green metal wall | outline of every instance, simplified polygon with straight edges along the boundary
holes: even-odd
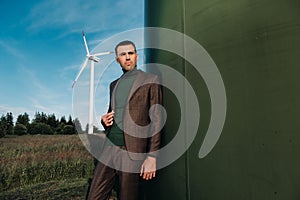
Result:
[[[192,145],[182,157],[166,168],[159,170],[157,178],[150,183],[151,188],[147,192],[148,199],[163,199],[222,200],[226,199],[235,200],[300,200],[300,194],[300,69],[300,0],[149,0],[145,0],[146,26],[164,27],[182,32],[194,39],[205,48],[217,65],[225,84],[227,99],[227,110],[226,119],[223,131],[219,140],[212,152],[202,159],[198,159],[198,153],[209,124],[210,114],[210,98],[205,84],[202,78],[189,63],[185,62],[182,58],[167,52],[150,50],[150,61],[169,65],[184,75],[190,82],[197,93],[200,104],[201,114],[200,128]],[[179,106],[171,92],[164,89],[164,101],[168,114],[168,118],[163,137],[164,144],[171,140],[176,133],[179,120]]]

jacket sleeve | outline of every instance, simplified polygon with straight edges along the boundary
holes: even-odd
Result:
[[[101,118],[101,123],[104,128],[105,131],[107,131],[109,127],[106,126],[102,119]],[[107,113],[111,112],[111,107],[110,105],[108,110]]]
[[[115,85],[115,81],[110,84],[110,88],[109,97],[110,97],[109,100],[109,107],[107,113],[111,112],[112,111],[111,104],[112,93],[114,89]],[[108,127],[107,127],[104,123],[102,119],[101,118],[101,123],[105,130],[106,131],[110,128]]]
[[[151,122],[152,126],[150,130],[152,132],[148,133],[152,136],[148,139],[149,155],[155,157],[157,156],[157,150],[159,150],[160,146],[161,135],[161,131],[163,124],[163,114],[161,109],[162,103],[162,89],[159,81],[158,76],[155,76],[153,83],[151,84],[150,91],[150,100],[151,116]]]

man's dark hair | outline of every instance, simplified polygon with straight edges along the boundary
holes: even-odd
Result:
[[[132,45],[134,48],[134,49],[136,53],[136,48],[135,44],[131,41],[128,40],[122,41],[116,45],[115,49],[115,53],[117,57],[117,48],[120,46],[128,45]]]

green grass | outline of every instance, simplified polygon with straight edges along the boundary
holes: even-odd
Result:
[[[14,200],[21,199],[50,199],[48,200],[55,199],[85,199],[87,192],[88,188],[87,179],[67,179],[69,180],[55,181],[50,181],[38,184],[33,185],[29,185],[21,188],[17,188],[7,191],[0,193],[0,199],[16,199]]]
[[[93,158],[85,148],[77,135],[38,135],[30,136],[26,136],[12,137],[0,139],[0,199],[84,199],[88,186],[88,180],[93,176],[94,162]]]

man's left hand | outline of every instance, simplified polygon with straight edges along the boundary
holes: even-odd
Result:
[[[148,156],[143,163],[141,167],[140,176],[142,176],[143,179],[148,180],[149,180],[155,177],[156,173],[156,159],[157,158],[153,157]]]

